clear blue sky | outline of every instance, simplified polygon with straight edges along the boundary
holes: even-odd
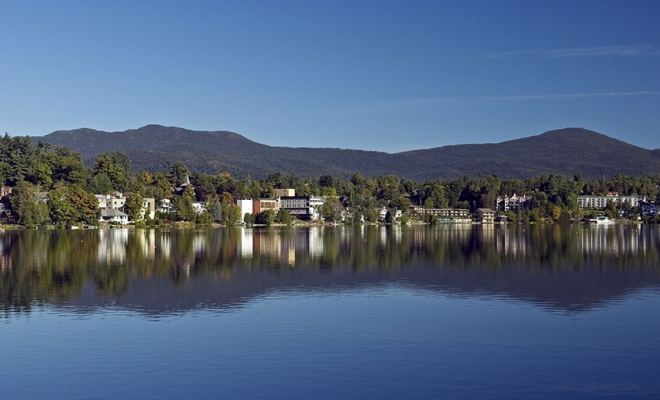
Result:
[[[462,143],[500,142],[566,127],[585,127],[645,148],[660,148],[660,1],[439,1],[219,1],[3,1],[0,6],[0,131],[15,135],[41,136],[56,130],[86,127],[117,132],[153,123],[199,130],[231,130],[258,142],[276,146],[352,148],[392,152]]]

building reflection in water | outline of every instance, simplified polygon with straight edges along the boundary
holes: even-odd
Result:
[[[603,288],[605,284],[615,288],[652,282],[660,272],[660,228],[656,226],[616,225],[606,227],[578,225],[513,225],[509,226],[445,224],[433,226],[383,226],[284,228],[230,228],[187,230],[165,229],[113,229],[82,231],[8,231],[0,234],[0,288],[6,306],[29,307],[33,302],[77,297],[91,283],[101,295],[125,296],[136,281],[174,282],[176,288],[201,281],[216,282],[218,278],[229,285],[245,285],[245,293],[251,293],[250,287],[265,276],[253,282],[249,276],[273,273],[280,279],[279,269],[289,271],[306,284],[324,284],[330,274],[348,282],[359,276],[387,278],[407,274],[406,278],[428,283],[435,278],[435,285],[489,287],[500,281],[491,275],[496,271],[509,279],[498,290],[510,291],[514,281],[519,288],[539,287],[560,278],[566,281],[556,282],[556,287],[586,289],[579,283],[571,282],[577,270],[585,274],[584,280],[607,280],[590,286]],[[607,268],[611,277],[599,274]],[[624,275],[632,269],[642,273]]]
[[[653,241],[653,236],[657,237],[657,231],[652,231],[646,232],[640,229],[638,225],[614,225],[612,226],[596,226],[591,229],[582,229],[580,232],[580,239],[579,243],[580,249],[584,254],[605,254],[613,256],[627,254],[646,254],[648,250],[649,241]],[[651,234],[649,238],[644,237],[645,234]]]
[[[633,225],[591,226],[575,225],[565,226],[553,225],[506,226],[455,224],[449,224],[429,229],[412,229],[400,226],[386,227],[313,227],[302,229],[270,229],[238,228],[231,234],[227,231],[217,230],[213,232],[206,230],[192,231],[184,234],[174,231],[107,229],[98,231],[97,261],[104,263],[127,263],[129,247],[137,247],[144,260],[169,260],[173,255],[188,263],[196,259],[203,259],[220,247],[226,247],[231,242],[230,237],[235,236],[235,246],[228,252],[242,259],[252,259],[255,255],[287,265],[296,265],[297,259],[312,260],[326,257],[331,253],[358,251],[375,248],[383,250],[399,247],[413,251],[431,246],[443,246],[449,243],[461,249],[466,254],[476,250],[488,252],[490,248],[501,256],[513,259],[524,259],[538,253],[539,248],[552,247],[564,248],[564,255],[569,255],[570,251],[585,255],[643,255],[648,253],[651,245],[656,246],[660,241],[658,231]],[[0,242],[0,270],[7,271],[12,269],[11,249],[12,244],[5,241]],[[32,266],[39,267],[47,262],[47,252],[36,252],[31,259]],[[177,248],[173,249],[171,242],[177,240]],[[189,238],[189,245],[185,242],[184,238]],[[214,246],[208,245],[211,239]]]
[[[129,236],[129,230],[125,229],[102,229],[98,231],[99,233],[97,258],[99,262],[112,263],[124,263],[126,259],[127,244]],[[142,246],[145,244],[140,244],[138,245]]]

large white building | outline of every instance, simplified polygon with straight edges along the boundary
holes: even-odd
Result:
[[[246,214],[254,214],[253,204],[254,204],[252,199],[240,199],[236,201],[241,211],[242,220],[244,220]]]
[[[618,205],[626,202],[630,204],[631,207],[635,207],[639,205],[640,201],[644,201],[644,198],[635,195],[629,196],[607,195],[609,196],[578,196],[578,204],[580,208],[585,209],[605,209],[608,202],[612,202]]]
[[[525,195],[519,196],[514,194],[511,196],[498,196],[496,202],[496,209],[502,211],[514,211],[520,208],[527,208],[531,203],[533,197]]]
[[[99,207],[102,210],[114,209],[115,210],[122,210],[125,204],[126,200],[122,193],[116,192],[108,195],[102,194],[94,194],[98,201]]]

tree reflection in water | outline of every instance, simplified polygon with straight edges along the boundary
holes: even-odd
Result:
[[[183,310],[204,304],[227,307],[273,289],[305,288],[311,290],[379,284],[401,281],[427,289],[470,294],[491,293],[520,298],[562,310],[579,311],[637,289],[660,283],[659,232],[656,226],[618,225],[611,226],[557,225],[495,226],[489,225],[441,225],[433,227],[426,226],[273,228],[264,229],[230,228],[185,230],[133,229],[33,231],[6,231],[0,237],[0,294],[5,312],[26,311],[37,304],[68,305],[89,302],[99,305],[124,303],[158,312],[178,307]]]

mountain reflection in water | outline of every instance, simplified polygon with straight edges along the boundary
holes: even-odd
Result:
[[[405,285],[415,289],[461,296],[497,296],[524,301],[562,312],[578,312],[621,299],[635,291],[660,284],[660,230],[654,226],[620,225],[606,226],[558,225],[504,226],[468,225],[434,226],[270,228],[266,229],[226,228],[189,230],[125,229],[75,231],[6,231],[0,235],[0,295],[6,316],[16,312],[27,312],[36,305],[67,307],[83,312],[111,306],[153,315],[187,312],[201,308],[233,309],[255,297],[278,291],[347,291],[383,285]]]

